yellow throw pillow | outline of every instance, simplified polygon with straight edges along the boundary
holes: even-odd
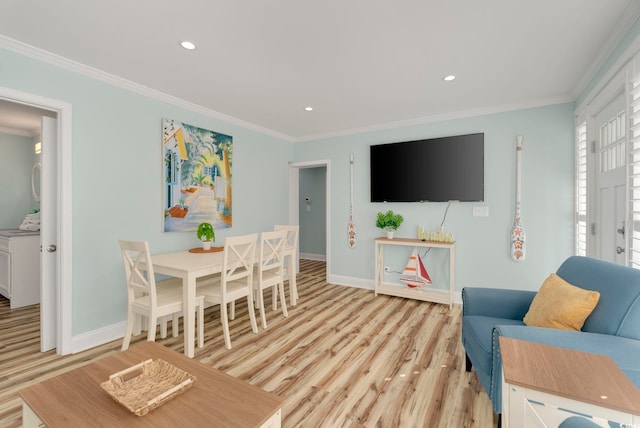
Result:
[[[591,313],[599,301],[600,293],[595,291],[585,290],[570,284],[553,272],[545,281],[534,298],[527,313],[524,318],[524,323],[529,326],[563,329],[567,330],[580,331],[586,319]]]

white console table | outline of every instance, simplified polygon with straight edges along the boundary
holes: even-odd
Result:
[[[454,278],[455,256],[455,242],[447,242],[425,241],[416,239],[398,238],[390,239],[381,237],[375,239],[375,295],[383,294],[414,299],[445,304],[452,305],[454,298],[455,282]],[[449,290],[440,290],[432,289],[427,286],[420,289],[413,289],[409,288],[405,285],[390,283],[384,281],[384,246],[396,246],[434,248],[448,249],[449,253]]]

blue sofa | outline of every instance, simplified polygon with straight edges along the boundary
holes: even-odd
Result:
[[[591,258],[575,256],[567,259],[558,269],[556,274],[568,282],[580,288],[601,292],[599,301],[580,332],[526,326],[523,321],[536,292],[516,290],[465,287],[462,291],[463,310],[462,323],[462,342],[465,350],[467,371],[474,367],[481,383],[490,398],[495,412],[500,415],[502,400],[502,363],[497,338],[503,336],[609,356],[639,389],[640,387],[640,270]]]

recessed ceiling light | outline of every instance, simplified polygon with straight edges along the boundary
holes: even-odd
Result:
[[[309,111],[309,112],[313,110],[313,107],[309,106],[307,106],[306,108],[305,106],[305,111]]]
[[[182,47],[188,50],[193,50],[196,48],[195,44],[189,41],[183,41],[180,43]]]
[[[442,78],[444,79],[442,80],[447,81],[451,81],[455,80],[456,76],[454,75],[448,75]]]

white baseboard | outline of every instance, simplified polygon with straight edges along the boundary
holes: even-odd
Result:
[[[338,275],[328,275],[328,281],[329,283],[343,286],[347,286],[371,290],[373,291],[375,288],[375,284],[374,280],[361,278]],[[462,304],[461,291],[455,291],[453,304]]]
[[[346,276],[338,275],[331,275],[331,273],[328,277],[328,282],[332,284],[347,286],[365,289],[374,290],[374,281],[371,279],[366,279],[355,277]]]
[[[126,328],[126,320],[118,323],[114,324],[78,335],[72,338],[72,353],[80,352],[116,340],[123,338]],[[329,275],[328,282],[336,285],[354,287],[374,291],[374,280],[340,275]],[[455,292],[454,297],[454,304],[462,304],[461,292]]]
[[[107,326],[72,337],[72,353],[80,352],[115,340],[122,339],[126,330],[126,320],[118,323]]]
[[[300,259],[312,260],[317,261],[326,261],[326,254],[303,253],[300,253],[299,256]]]

